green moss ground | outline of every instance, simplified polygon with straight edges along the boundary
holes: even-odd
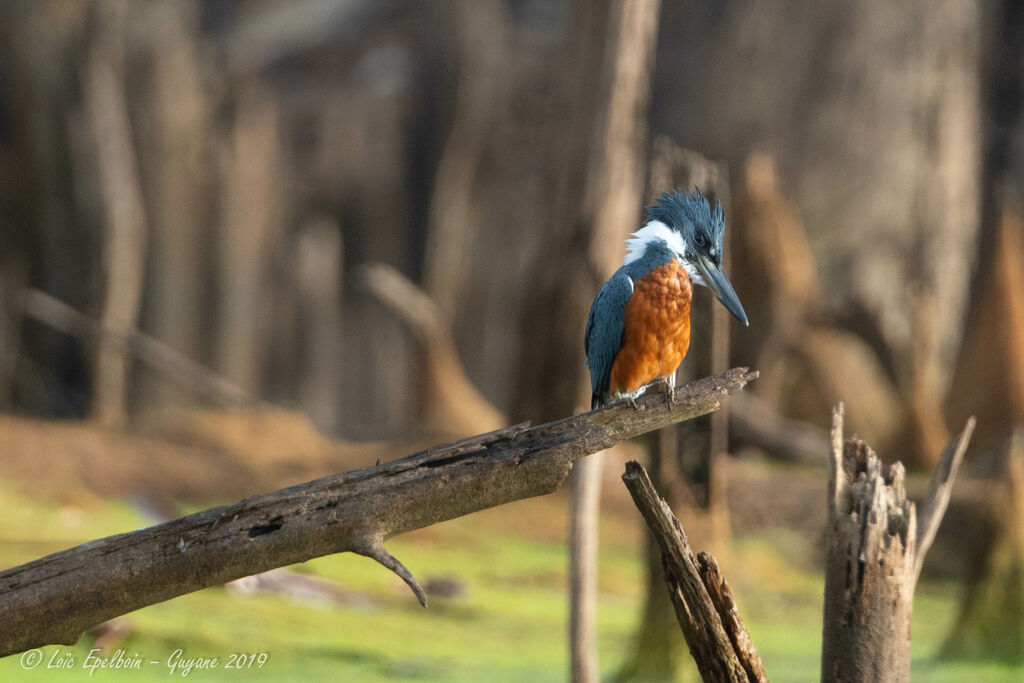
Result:
[[[237,596],[217,587],[140,610],[128,616],[135,632],[121,645],[129,655],[139,654],[145,662],[138,671],[96,671],[91,680],[169,680],[168,657],[179,647],[187,657],[218,657],[220,666],[212,671],[191,671],[186,680],[503,681],[561,681],[566,679],[566,557],[559,519],[538,534],[495,522],[514,516],[528,528],[537,514],[535,501],[506,506],[391,540],[389,547],[422,581],[445,577],[461,584],[463,593],[453,598],[433,597],[430,609],[422,610],[402,582],[369,560],[348,554],[314,560],[297,569],[333,579],[352,597],[343,604],[327,606],[299,603],[277,596]],[[782,559],[775,538],[737,538],[728,572],[753,638],[774,682],[818,680],[822,579],[815,571],[795,569]],[[94,500],[77,507],[47,505],[10,486],[0,484],[0,566],[11,566],[91,538],[136,528],[147,523],[128,504]],[[642,569],[636,549],[637,535],[621,532],[627,522],[603,522],[599,621],[601,668],[609,676],[620,666],[629,649],[639,615]],[[932,658],[955,616],[960,587],[925,583],[920,587],[915,606],[913,653],[914,681],[1024,681],[1024,671],[987,662],[939,663]],[[70,681],[90,678],[81,665],[91,645],[84,641],[73,647],[51,646],[42,649],[42,664],[25,671],[18,655],[0,660],[0,681]],[[269,654],[262,669],[228,670],[222,666],[232,652]],[[47,669],[52,657],[71,656],[77,661],[71,670]],[[540,516],[562,504],[556,499],[542,505]]]

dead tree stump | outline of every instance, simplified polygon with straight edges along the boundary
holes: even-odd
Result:
[[[919,527],[915,505],[907,499],[904,483],[904,466],[898,462],[885,469],[876,454],[860,439],[843,440],[843,404],[833,409],[831,439],[832,449],[829,465],[829,521],[826,539],[826,568],[822,667],[822,680],[840,683],[856,681],[902,682],[910,680],[910,628],[914,588],[926,555],[949,501],[952,483],[975,425],[972,417],[961,434],[948,445],[936,469],[923,505]]]

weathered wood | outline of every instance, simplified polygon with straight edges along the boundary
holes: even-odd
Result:
[[[757,651],[743,622],[729,586],[721,572],[715,559],[710,553],[700,552],[697,556],[702,581],[721,620],[735,652],[748,676],[751,681],[767,683],[768,677]]]
[[[744,667],[724,626],[718,609],[709,594],[684,531],[668,505],[658,494],[643,467],[635,461],[627,463],[623,479],[654,538],[661,549],[665,578],[678,620],[691,653],[704,680],[741,683],[766,679],[748,678],[748,672]],[[738,616],[733,625],[743,626]]]
[[[945,450],[933,476],[931,488],[922,505],[924,513],[919,530],[915,506],[906,496],[903,465],[898,462],[885,469],[873,451],[860,439],[843,440],[843,404],[833,409],[828,493],[829,519],[826,538],[826,568],[822,667],[822,680],[841,682],[859,681],[906,682],[910,675],[910,629],[913,593],[925,553],[931,544],[946,507],[954,477],[974,427],[973,417],[962,432]]]
[[[395,571],[402,567],[382,549],[382,541],[403,532],[523,498],[550,493],[561,484],[575,460],[642,433],[716,410],[723,398],[745,386],[758,373],[738,368],[677,388],[671,406],[658,391],[642,398],[637,408],[618,404],[536,427],[520,425],[442,445],[387,464],[341,473],[204,511],[146,529],[93,541],[0,573],[0,656],[50,643],[74,643],[85,628],[118,615],[195,590],[331,553],[350,551],[373,557]],[[411,574],[398,572],[415,588]]]

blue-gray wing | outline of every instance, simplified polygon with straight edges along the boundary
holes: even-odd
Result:
[[[590,369],[592,392],[595,398],[608,394],[611,369],[615,356],[622,347],[623,339],[625,308],[626,304],[633,294],[634,287],[632,279],[623,272],[616,274],[602,286],[595,298],[590,310],[585,336],[586,365]]]

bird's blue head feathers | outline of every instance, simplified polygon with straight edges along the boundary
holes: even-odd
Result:
[[[720,202],[715,200],[714,209],[696,186],[691,193],[680,190],[662,192],[655,200],[655,204],[646,207],[648,221],[657,221],[680,233],[683,237],[688,249],[694,249],[711,256],[720,258],[722,250],[725,228],[725,220]]]

